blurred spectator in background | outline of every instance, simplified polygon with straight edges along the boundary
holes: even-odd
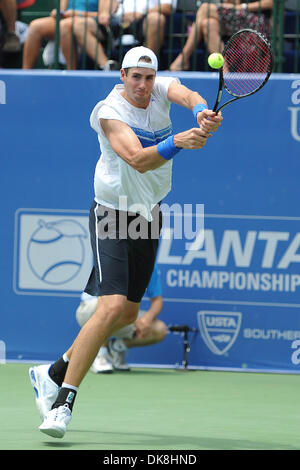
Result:
[[[91,19],[85,20],[83,18],[77,21],[74,25],[74,33],[77,41],[81,46],[85,48],[87,54],[96,64],[101,70],[119,70],[118,63],[107,56],[107,46],[110,33],[113,43],[117,42],[124,35],[132,37],[132,42],[128,45],[144,44],[158,54],[164,41],[166,18],[176,6],[176,0],[101,0],[99,9],[98,20],[98,24]],[[123,44],[127,46],[124,40]]]
[[[21,51],[21,44],[20,40],[16,34],[15,27],[17,16],[17,9],[16,0],[0,0],[0,10],[2,15],[5,22],[5,27],[6,31],[2,51],[6,53],[15,53]]]
[[[295,11],[300,8],[300,4],[299,0],[285,0],[285,8],[288,10],[295,10]]]
[[[144,14],[143,0],[135,1],[137,0],[101,0],[97,20],[90,18],[85,19],[81,17],[74,25],[74,34],[79,45],[84,48],[88,56],[95,62],[99,69],[108,71],[111,70],[119,70],[119,66],[117,62],[108,57],[106,51],[109,38],[109,34],[112,34],[110,39],[114,42],[118,39],[124,26],[138,29]]]
[[[157,318],[161,311],[163,306],[162,290],[160,276],[157,265],[155,265],[152,276],[145,294],[150,300],[150,308],[146,311],[140,310],[138,318],[134,323],[123,328],[114,333],[114,337],[109,340],[105,347],[101,347],[91,367],[91,371],[95,373],[110,373],[114,370],[121,371],[129,371],[130,368],[125,359],[126,349],[137,347],[146,346],[160,342],[165,338],[167,331],[165,323]],[[96,310],[98,299],[83,292],[80,304],[76,311],[76,318],[81,328]]]
[[[193,24],[182,52],[176,58],[170,66],[171,71],[190,70],[190,60],[192,53],[198,44],[202,39],[207,45],[208,53],[218,52],[222,52],[224,47],[223,39],[230,36],[239,30],[245,28],[251,28],[260,32],[270,39],[271,32],[271,16],[273,4],[273,0],[249,0],[245,3],[240,0],[235,0],[234,2],[212,3],[202,3],[197,12],[196,20]]]
[[[72,32],[73,26],[78,18],[91,16],[96,17],[100,0],[89,0],[89,3],[85,0],[60,0],[61,19],[60,20],[60,45],[68,67],[70,69],[73,62],[76,69],[77,61],[77,46],[72,39]],[[44,18],[38,18],[30,23],[26,40],[24,45],[23,56],[23,69],[33,69],[40,52],[41,43],[43,39],[53,40],[55,36],[56,24],[56,9],[53,9],[49,16]],[[88,4],[88,12],[86,9]]]

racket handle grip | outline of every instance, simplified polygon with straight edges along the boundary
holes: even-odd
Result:
[[[218,93],[218,94],[213,110],[215,112],[217,112],[217,109],[221,99],[222,93],[222,89],[220,89]]]

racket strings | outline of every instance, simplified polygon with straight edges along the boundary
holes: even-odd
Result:
[[[242,96],[251,93],[260,88],[268,76],[272,62],[271,54],[268,45],[261,37],[256,34],[246,32],[236,36],[233,41],[229,44],[224,53],[224,60],[223,73],[224,85],[228,92],[235,96]]]

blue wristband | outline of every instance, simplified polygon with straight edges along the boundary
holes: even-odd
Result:
[[[172,135],[166,139],[160,142],[157,146],[157,151],[164,159],[169,160],[171,159],[182,149],[175,146],[173,140],[174,136]]]
[[[208,108],[205,104],[199,103],[195,105],[193,109],[193,113],[195,118],[197,118],[197,113],[203,111],[204,109],[208,109]]]

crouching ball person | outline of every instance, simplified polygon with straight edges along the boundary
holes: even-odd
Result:
[[[180,150],[201,150],[220,125],[222,117],[206,107],[207,103],[200,95],[184,86],[174,77],[156,76],[158,65],[157,58],[152,50],[142,46],[132,48],[124,55],[121,71],[121,84],[116,85],[106,98],[95,106],[90,117],[91,126],[97,132],[101,154],[96,166],[94,180],[95,197],[90,212],[90,235],[94,258],[94,266],[85,290],[88,294],[99,297],[96,311],[80,330],[73,343],[59,359],[49,367],[39,366],[30,369],[30,378],[36,393],[36,400],[44,422],[39,427],[41,432],[56,438],[63,438],[71,419],[74,404],[79,387],[100,349],[116,331],[134,322],[138,315],[140,303],[151,277],[156,257],[161,225],[160,203],[171,190],[172,168],[173,158],[181,158]],[[176,134],[172,134],[172,125],[169,114],[171,102],[191,110],[191,128]],[[199,151],[199,159],[207,155]]]
[[[114,370],[119,371],[130,371],[130,368],[125,359],[126,351],[131,348],[136,347],[147,346],[161,342],[165,337],[167,333],[167,328],[164,322],[157,318],[162,310],[163,304],[162,290],[160,274],[156,263],[151,278],[145,294],[150,299],[150,306],[148,310],[140,310],[136,321],[130,325],[126,326],[115,332],[113,336],[105,345],[101,347],[90,369],[93,373],[112,373]],[[82,327],[96,311],[98,297],[91,296],[84,292],[81,297],[81,301],[76,311],[76,318],[78,323]]]

